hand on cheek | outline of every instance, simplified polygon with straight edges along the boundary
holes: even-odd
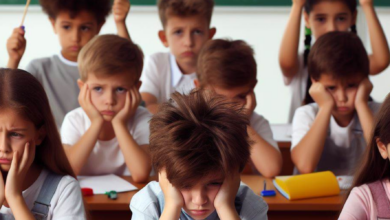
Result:
[[[333,109],[335,102],[332,96],[321,83],[317,82],[313,82],[313,83],[309,90],[309,93],[315,102],[318,104],[319,108],[322,108]]]
[[[362,104],[367,104],[369,99],[369,96],[373,88],[373,84],[370,82],[369,78],[365,78],[359,85],[359,86],[356,93],[355,100],[355,107],[356,107]]]
[[[224,213],[228,213],[227,211],[228,209],[231,214],[232,211],[236,212],[235,209],[235,200],[240,184],[240,175],[238,171],[237,172],[233,172],[232,175],[226,177],[221,187],[218,192],[217,196],[215,198],[214,202],[214,206],[219,216]]]
[[[91,121],[91,123],[103,123],[103,117],[93,104],[91,100],[91,91],[89,87],[88,86],[85,82],[80,91],[78,99],[79,103],[83,110],[84,110]]]
[[[119,123],[124,125],[128,124],[127,123],[135,114],[141,101],[141,97],[139,92],[137,88],[133,86],[126,94],[126,99],[124,107],[119,111],[113,119],[112,122],[113,124],[117,124]]]
[[[184,202],[183,197],[180,191],[171,184],[167,178],[167,176],[165,170],[164,170],[159,173],[159,184],[163,192],[166,205],[166,207],[174,209],[178,212],[181,212],[181,208],[184,206]]]

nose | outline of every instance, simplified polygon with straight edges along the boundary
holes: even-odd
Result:
[[[72,32],[72,34],[71,38],[72,42],[78,42],[76,43],[80,42],[80,36],[81,32],[78,28],[74,28]]]
[[[185,35],[184,40],[184,45],[187,47],[193,47],[194,43],[194,41],[193,37],[191,33],[189,33]]]
[[[203,190],[195,190],[192,194],[192,201],[194,205],[200,206],[205,205],[208,201],[207,195],[205,191]]]
[[[340,89],[337,94],[337,98],[339,102],[347,102],[348,98],[345,90],[344,89]]]
[[[327,29],[328,32],[332,32],[337,30],[337,27],[335,21],[332,21],[328,23],[328,28],[327,26],[328,31]]]
[[[105,97],[105,104],[109,106],[112,106],[116,104],[116,99],[115,95],[113,91],[110,90],[106,92]]]
[[[2,134],[0,131],[0,152],[3,153],[9,153],[9,149],[10,149],[7,142],[6,134],[3,134],[6,132],[2,132]]]

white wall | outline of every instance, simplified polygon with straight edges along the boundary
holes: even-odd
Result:
[[[257,104],[256,111],[264,116],[272,123],[283,123],[287,122],[290,99],[290,89],[284,86],[278,63],[278,52],[282,36],[289,14],[289,7],[269,7],[233,8],[217,7],[213,16],[212,26],[217,27],[216,38],[243,39],[254,47],[258,64],[258,78],[259,82],[256,88]],[[53,33],[49,22],[45,14],[43,14],[38,6],[34,6],[29,9],[25,24],[26,28],[26,36],[28,43],[27,49],[19,68],[24,68],[32,58],[49,56],[60,51],[57,36]],[[166,51],[157,37],[157,32],[161,27],[155,7],[141,7],[133,6],[127,22],[133,40],[141,46],[146,56],[159,51]],[[13,29],[20,24],[23,7],[18,6],[14,7],[0,6],[0,66],[4,67],[7,62],[6,41]],[[390,91],[390,70],[388,69],[379,76],[371,77],[375,87],[372,96],[381,102]],[[378,9],[379,18],[384,27],[387,36],[390,36],[390,9]],[[359,16],[358,33],[366,44],[368,41],[367,30],[363,16]],[[113,19],[109,17],[101,33],[116,33]]]

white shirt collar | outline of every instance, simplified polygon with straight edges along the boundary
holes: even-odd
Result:
[[[63,57],[62,53],[60,51],[59,55],[59,59],[65,64],[69,66],[78,67],[78,63],[76,62],[70,61]]]
[[[173,54],[170,54],[170,63],[172,79],[172,86],[175,87],[176,87],[183,75],[176,61],[176,59]]]

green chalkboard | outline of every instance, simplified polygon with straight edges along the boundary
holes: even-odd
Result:
[[[216,4],[216,5],[225,6],[290,6],[292,1],[293,0],[215,0]],[[0,0],[0,5],[22,5],[26,3],[26,0]],[[146,5],[150,6],[156,4],[156,0],[131,0],[132,5]],[[375,6],[385,6],[390,7],[390,0],[374,0],[375,4]],[[38,4],[39,0],[31,0],[32,5],[33,4]]]

